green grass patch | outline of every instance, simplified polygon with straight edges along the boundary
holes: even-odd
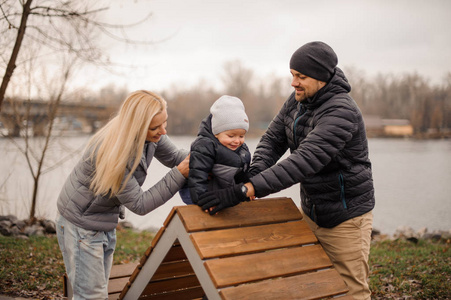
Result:
[[[397,240],[395,241],[385,241],[372,244],[370,256],[370,286],[374,296],[381,298],[395,298],[412,297],[415,299],[451,299],[451,254],[449,241],[431,241],[421,240],[417,243],[413,243],[405,240]]]
[[[63,285],[62,276],[65,272],[64,264],[56,236],[42,237],[32,237],[27,240],[19,239],[11,237],[5,237],[0,235],[0,259],[1,263],[0,272],[0,293],[8,295],[27,297],[38,299],[57,299],[63,297]],[[114,264],[123,264],[140,260],[142,256],[152,241],[154,234],[146,231],[140,232],[136,232],[132,230],[121,230],[117,232],[117,244],[114,256]]]
[[[52,295],[58,297],[62,296],[62,282],[58,275],[64,274],[64,265],[57,241],[55,237],[33,237],[27,240],[13,238],[0,236],[0,259],[1,263],[0,274],[0,290],[4,294],[14,295],[33,298],[48,299]]]
[[[124,264],[132,262],[139,261],[142,257],[145,251],[148,249],[155,234],[150,232],[146,231],[139,232],[131,230],[122,230],[117,232],[117,244],[116,249],[114,255],[114,259],[113,264]]]
[[[438,241],[434,242],[421,240],[416,244],[402,240],[392,241],[372,242],[370,258],[370,286],[373,293],[372,299],[451,299],[451,253],[449,241]],[[0,236],[0,291],[4,294],[41,299],[56,299],[61,298],[63,293],[62,276],[65,272],[62,258],[57,241],[56,236],[44,237],[35,237],[25,240]],[[154,234],[147,232],[136,232],[132,230],[122,230],[117,232],[117,245],[114,257],[114,264],[121,264],[139,261],[149,246]]]

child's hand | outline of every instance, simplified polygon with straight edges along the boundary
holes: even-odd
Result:
[[[246,183],[249,182],[249,174],[245,172],[241,171],[234,176],[234,180],[236,184],[242,183]]]
[[[211,213],[209,212],[213,211],[216,206],[212,207],[210,207],[210,208],[205,210],[206,213]]]
[[[208,211],[210,215],[214,215],[219,211],[225,208],[234,206],[244,201],[246,201],[246,197],[241,190],[240,185],[233,185],[232,187],[221,189],[216,190],[204,193],[200,196],[197,205],[201,207],[204,211]]]

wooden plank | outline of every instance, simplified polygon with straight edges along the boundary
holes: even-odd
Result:
[[[200,258],[198,253],[191,240],[190,234],[185,231],[183,224],[178,214],[174,218],[167,230],[175,231],[177,234],[177,238],[180,243],[181,244],[198,279],[202,284],[202,288],[205,294],[209,300],[220,300],[219,292],[214,285],[204,265],[204,261]]]
[[[146,251],[144,255],[141,258],[139,263],[140,265],[144,265],[149,257],[151,252],[153,248],[154,247],[149,247]],[[146,254],[149,253],[149,255]]]
[[[161,227],[154,237],[151,242],[151,249],[155,247],[155,246],[158,242],[163,234],[166,228],[164,225],[163,227]],[[147,255],[147,251],[146,250],[146,255],[149,256],[151,251],[150,249],[150,251]]]
[[[108,296],[108,300],[115,300],[119,299],[120,295],[120,293],[116,293],[112,294],[109,294]]]
[[[150,246],[147,249],[141,259],[140,262],[141,265],[144,265],[151,253],[163,234],[165,230],[165,226],[164,226],[159,229],[159,230],[155,235],[151,242]]]
[[[182,261],[170,263],[162,263],[155,272],[153,276],[150,281],[160,280],[165,279],[179,277],[189,275],[193,275],[194,271],[191,266],[188,260],[184,261]]]
[[[133,283],[140,272],[142,268],[142,266],[140,263],[135,269],[129,279],[129,283],[131,284]]]
[[[111,280],[111,279],[123,277],[130,277],[133,272],[139,264],[140,263],[127,263],[129,264],[114,265],[112,266],[109,279]]]
[[[120,294],[119,297],[120,300],[124,299],[124,298],[131,286],[131,284],[132,283],[128,282]]]
[[[175,214],[177,209],[177,205],[176,207],[173,207],[167,217],[163,223],[163,227],[167,227]]]
[[[193,232],[206,230],[221,229],[254,225],[259,225],[269,223],[298,220],[302,219],[302,215],[294,203],[290,198],[270,198],[266,199],[261,199],[254,201],[244,202],[234,207],[228,208],[220,212],[216,215],[212,216],[202,211],[200,207],[193,205],[183,206],[177,207],[177,212],[185,227],[188,232]]]
[[[239,299],[246,300],[263,299],[268,300],[311,299],[318,299],[346,293],[348,290],[346,285],[343,280],[335,269],[330,269],[321,271],[294,276],[262,281],[255,283],[245,284],[234,287],[226,288],[221,290],[220,294],[223,300],[234,300]]]
[[[201,259],[235,255],[263,251],[272,249],[302,245],[316,243],[317,239],[306,223],[305,221],[293,221],[295,222],[280,223],[250,227],[227,229],[222,230],[192,233],[190,237]]]
[[[120,293],[124,288],[130,279],[127,277],[121,277],[123,278],[110,279],[108,282],[108,294],[116,293]]]
[[[175,242],[173,246],[168,252],[163,261],[167,262],[186,259],[186,256],[182,248],[178,242]],[[144,265],[150,255],[151,252],[154,246],[150,246],[147,251],[145,255],[141,258],[140,263],[142,265]],[[147,252],[149,253],[147,256]]]
[[[177,243],[171,248],[163,260],[163,262],[170,262],[182,260],[186,260],[187,258],[185,253],[183,250],[183,249],[179,243]]]
[[[190,300],[203,297],[204,293],[201,287],[195,287],[189,289],[159,294],[149,295],[139,297],[140,300],[146,300],[144,299],[155,300],[175,300],[173,299],[182,300]]]
[[[222,288],[228,286],[236,285],[248,282],[308,272],[320,269],[328,268],[332,267],[332,263],[320,245],[313,245],[311,246],[288,248],[277,250],[219,259],[209,260],[205,262],[205,266],[217,288]]]
[[[159,239],[157,243],[155,243],[150,255],[144,265],[142,265],[141,269],[123,297],[124,300],[133,300],[138,299],[142,292],[154,276],[158,269],[167,276],[172,277],[182,276],[187,274],[187,271],[183,268],[179,267],[175,267],[175,269],[165,272],[163,268],[168,268],[167,265],[177,265],[177,263],[162,263],[163,260],[174,245],[176,243],[178,243],[177,238],[179,232],[184,232],[183,226],[177,214],[175,214]],[[188,264],[187,268],[191,268],[187,260],[185,264]],[[159,274],[154,279],[160,279]],[[178,220],[178,222],[174,223],[174,219]],[[191,269],[190,274],[194,273]],[[181,270],[185,273],[180,274]]]
[[[69,288],[71,287],[67,286],[70,284],[68,278],[67,273],[64,273],[62,277],[63,285],[63,295],[64,297],[68,297],[69,295]]]
[[[165,280],[153,281],[148,284],[142,293],[142,295],[148,295],[161,293],[173,291],[190,288],[196,287],[200,287],[200,283],[195,275],[189,275],[183,277],[167,279]]]
[[[353,296],[349,295],[344,295],[342,296],[338,296],[333,298],[333,299],[342,300],[354,300],[355,298]]]

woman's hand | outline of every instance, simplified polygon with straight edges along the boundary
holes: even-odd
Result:
[[[187,178],[189,174],[189,165],[190,153],[177,167],[177,168],[184,177]]]

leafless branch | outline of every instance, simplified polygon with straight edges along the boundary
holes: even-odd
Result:
[[[0,3],[0,9],[2,13],[3,17],[1,18],[0,19],[0,20],[5,19],[9,26],[8,25],[9,29],[10,29],[15,26],[9,21],[8,16],[4,10],[4,1],[1,5]]]
[[[80,18],[84,16],[97,14],[98,13],[106,10],[109,8],[101,8],[88,11],[81,12],[74,10],[68,10],[60,8],[56,8],[47,6],[36,6],[31,8],[31,13],[29,14],[46,17],[51,17],[72,18],[70,17]],[[41,11],[38,10],[43,10]]]

